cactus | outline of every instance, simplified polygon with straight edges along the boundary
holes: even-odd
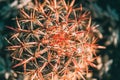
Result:
[[[98,31],[95,25],[92,24],[91,19],[90,12],[83,9],[81,4],[79,8],[75,6],[74,5],[75,0],[73,0],[70,2],[65,2],[65,0],[44,0],[42,3],[36,0],[34,1],[34,5],[32,8],[26,9],[22,9],[20,10],[20,14],[21,14],[19,18],[16,18],[16,21],[17,27],[13,28],[14,27],[7,27],[10,29],[14,31],[9,39],[7,39],[10,45],[6,48],[11,51],[11,55],[13,59],[13,64],[14,64],[13,68],[18,68],[22,69],[21,72],[26,75],[29,75],[29,80],[76,80],[81,79],[85,80],[85,76],[89,71],[89,66],[93,67],[97,67],[96,66],[93,61],[97,58],[96,51],[99,48],[105,48],[97,44],[97,40],[99,39],[97,36],[96,30]]]

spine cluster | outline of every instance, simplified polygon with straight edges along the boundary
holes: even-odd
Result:
[[[88,11],[83,10],[82,6],[80,4],[80,7],[75,7],[74,4],[75,0],[73,0],[70,2],[65,2],[65,0],[44,0],[41,2],[35,0],[34,5],[32,8],[28,9],[22,9],[20,10],[20,14],[21,14],[19,18],[16,18],[17,27],[15,28],[11,27],[7,27],[13,30],[14,32],[8,40],[9,44],[11,45],[6,48],[12,52],[11,56],[12,56],[14,64],[13,68],[20,68],[20,70],[22,66],[24,74],[31,76],[29,80],[77,80],[81,79],[85,80],[84,75],[88,73],[89,69],[89,66],[95,67],[95,64],[93,63],[97,56],[96,55],[96,49],[101,48],[103,47],[96,44],[97,39],[98,39],[95,32],[93,31],[97,30],[95,25],[92,25],[91,21],[90,12]]]

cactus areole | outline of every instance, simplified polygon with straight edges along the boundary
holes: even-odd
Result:
[[[13,28],[14,27],[8,27],[8,28],[13,30],[14,31],[11,35],[11,37],[7,39],[10,44],[7,48],[11,53],[12,51],[11,55],[13,59],[13,64],[14,64],[13,68],[18,68],[22,67],[23,70],[19,70],[24,74],[29,76],[29,80],[77,80],[81,79],[85,80],[85,76],[89,71],[89,66],[93,67],[97,66],[93,63],[97,56],[95,51],[99,48],[105,48],[96,44],[96,43],[99,38],[98,39],[97,35],[98,34],[93,31],[97,30],[96,26],[92,24],[91,19],[90,12],[83,9],[81,5],[78,7],[74,6],[74,4],[75,0],[69,1],[70,2],[65,2],[65,0],[43,0],[43,2],[40,2],[36,0],[34,2],[34,6],[33,6],[28,9],[21,9],[20,12],[20,17],[16,19],[17,27]]]

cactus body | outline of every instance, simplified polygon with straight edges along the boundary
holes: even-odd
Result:
[[[28,9],[21,9],[20,11],[21,15],[20,18],[16,18],[17,26],[16,28],[8,27],[9,28],[15,31],[9,39],[10,46],[8,46],[8,50],[11,50],[12,54],[11,55],[13,59],[14,64],[13,68],[23,67],[23,71],[25,75],[30,75],[30,80],[74,80],[83,79],[85,80],[84,75],[86,75],[87,74],[89,70],[89,66],[95,67],[95,64],[93,64],[94,59],[95,61],[96,55],[96,49],[101,47],[96,44],[97,38],[97,37],[94,32],[96,30],[96,26],[92,25],[91,21],[90,12],[86,11],[82,9],[82,6],[78,7],[75,7],[74,4],[75,0],[70,1],[72,2],[67,3],[63,0],[45,0],[41,3],[36,0],[35,0],[35,4],[32,8]]]

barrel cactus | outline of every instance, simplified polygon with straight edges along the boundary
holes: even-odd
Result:
[[[7,27],[15,32],[11,33],[11,37],[7,39],[10,45],[6,49],[10,50],[13,61],[13,68],[19,68],[23,70],[18,70],[21,72],[26,75],[29,75],[29,80],[77,80],[81,79],[85,80],[85,76],[89,71],[89,66],[93,67],[97,67],[96,66],[93,61],[97,58],[96,51],[99,48],[105,48],[97,44],[98,36],[97,31],[97,26],[92,24],[91,19],[90,12],[83,9],[81,4],[79,7],[74,6],[74,4],[75,0],[69,1],[70,2],[65,2],[65,0],[44,0],[41,2],[35,0],[33,6],[28,9],[20,9],[20,16],[16,18],[16,21],[17,27]]]

